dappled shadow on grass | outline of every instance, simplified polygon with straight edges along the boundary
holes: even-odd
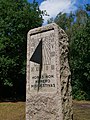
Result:
[[[0,102],[25,102],[26,100],[26,98],[24,97],[20,97],[22,98],[0,98]]]

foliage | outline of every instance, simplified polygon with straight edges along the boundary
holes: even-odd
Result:
[[[78,9],[74,15],[73,13],[67,14],[61,14],[61,13],[55,18],[55,22],[61,27],[65,30],[69,37],[70,43],[69,41],[70,47],[69,60],[72,76],[71,75],[72,79],[73,93],[73,98],[80,100],[83,99],[90,99],[90,17],[89,10],[90,6],[88,5],[87,5],[85,10],[81,8]]]
[[[38,5],[35,1],[31,4],[28,3],[27,0],[0,0],[0,28],[1,26],[0,31],[0,96],[3,96],[5,91],[5,95],[9,94],[7,95],[9,96],[12,92],[12,95],[21,96],[24,94],[25,88],[25,81],[26,77],[25,76],[26,58],[26,44],[27,32],[31,29],[42,25],[43,20],[42,19],[42,13],[39,9]],[[3,90],[3,95],[2,93]]]
[[[48,25],[49,24],[54,22],[54,18],[53,17],[49,19],[47,21]]]

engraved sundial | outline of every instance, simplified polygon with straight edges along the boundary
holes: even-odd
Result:
[[[55,60],[56,62],[55,53],[55,43],[54,36],[53,32],[55,31],[52,30],[47,32],[50,33],[47,36],[43,34],[43,35],[41,34],[37,36],[38,35],[33,35],[31,36],[30,49],[30,90],[35,92],[36,91],[44,92],[47,91],[51,92],[52,91],[56,89],[56,69],[55,64],[56,64]]]
[[[38,83],[38,90],[39,92],[40,82],[42,69],[42,38],[35,50],[31,58],[30,57],[30,61],[34,62],[39,64],[39,70]]]

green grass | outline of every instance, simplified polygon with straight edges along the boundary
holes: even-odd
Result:
[[[16,103],[12,102],[1,102],[0,105],[0,120],[25,120],[25,102],[14,102]],[[74,119],[75,120],[90,120],[90,101],[74,101],[73,104]]]

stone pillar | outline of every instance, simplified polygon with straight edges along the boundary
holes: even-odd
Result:
[[[72,120],[72,114],[73,116],[72,108],[72,104],[71,85],[71,74],[68,62],[68,38],[65,32],[59,26],[54,23],[45,26],[33,29],[28,32],[27,45],[27,76],[26,95],[26,120]]]

